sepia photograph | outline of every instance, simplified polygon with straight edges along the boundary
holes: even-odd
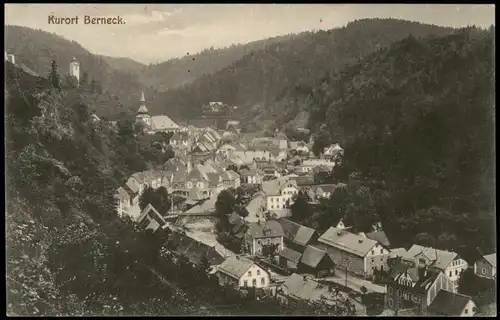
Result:
[[[495,4],[181,4],[5,4],[4,49],[6,316],[282,316],[495,317],[497,313],[496,290],[495,11]]]

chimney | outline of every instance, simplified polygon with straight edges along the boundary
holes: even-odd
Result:
[[[358,239],[358,243],[362,243],[363,241],[363,239]]]
[[[241,258],[237,255],[236,254],[236,259],[239,260]]]
[[[307,276],[304,275],[303,278],[303,282],[306,283],[307,283]]]

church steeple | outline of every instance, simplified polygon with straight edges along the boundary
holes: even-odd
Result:
[[[148,110],[145,104],[145,98],[144,93],[142,90],[140,102],[140,107],[138,111],[139,114],[147,114],[148,112]]]

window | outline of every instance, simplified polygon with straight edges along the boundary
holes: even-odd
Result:
[[[252,275],[251,271],[248,271],[248,276],[251,277]]]
[[[372,250],[372,255],[376,254],[374,252],[376,251]]]
[[[265,285],[265,279],[263,276],[261,279],[261,285]]]
[[[383,249],[380,249],[380,254],[383,254]]]
[[[187,188],[192,188],[192,182],[188,182],[187,184]]]
[[[458,275],[458,270],[456,268],[455,273],[455,275]]]
[[[252,281],[252,286],[256,287],[255,286],[257,285],[257,281],[258,280],[254,279]]]
[[[274,207],[275,206],[271,205],[271,209],[274,209]]]
[[[449,271],[449,275],[451,278],[452,274],[452,271]]]
[[[401,294],[401,290],[398,289],[397,292],[397,296],[400,296]]]
[[[247,287],[248,285],[248,281],[246,280],[244,280],[244,287]]]
[[[466,314],[468,314],[468,309],[465,309],[464,312]]]
[[[260,270],[257,270],[257,275],[260,275]]]
[[[392,287],[388,287],[388,293],[391,294],[393,293],[393,288]]]
[[[393,301],[390,297],[388,300],[388,303],[389,307],[393,307]]]
[[[484,276],[486,273],[486,268],[482,268],[481,271],[481,272]]]

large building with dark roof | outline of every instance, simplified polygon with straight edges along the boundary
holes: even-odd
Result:
[[[385,307],[389,309],[400,311],[400,310],[411,309],[423,315],[427,314],[427,309],[436,297],[440,290],[446,290],[454,292],[454,286],[451,280],[441,271],[427,268],[425,265],[419,266],[410,265],[405,263],[396,263],[391,269],[389,276],[385,281],[387,290],[385,301]]]

